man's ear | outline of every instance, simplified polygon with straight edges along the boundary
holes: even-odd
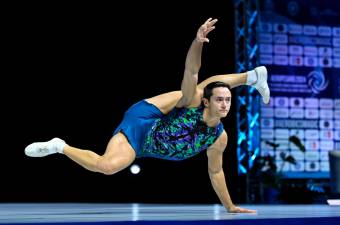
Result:
[[[202,98],[203,103],[205,107],[208,107],[209,106],[209,102],[207,98]]]

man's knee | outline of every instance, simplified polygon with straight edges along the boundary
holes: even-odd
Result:
[[[112,175],[119,171],[117,171],[117,166],[114,160],[109,160],[105,158],[101,158],[103,159],[98,160],[97,165],[98,172],[102,173],[106,175]]]
[[[132,160],[125,158],[121,157],[113,158],[114,159],[110,158],[102,157],[99,161],[98,159],[97,168],[99,171],[100,172],[106,175],[112,175],[124,169],[131,164]]]

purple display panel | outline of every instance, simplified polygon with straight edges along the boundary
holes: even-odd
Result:
[[[269,73],[269,84],[272,96],[270,104],[261,106],[261,155],[270,154],[276,157],[276,163],[287,175],[303,177],[329,177],[329,170],[328,151],[335,149],[340,149],[340,2],[328,0],[322,1],[315,0],[311,1],[299,1],[261,0],[259,42],[260,64],[267,66]],[[284,164],[280,157],[282,151],[293,156],[297,160],[297,165]],[[288,138],[293,135],[298,136],[307,149],[302,153]],[[280,145],[274,150],[267,142],[273,142]]]

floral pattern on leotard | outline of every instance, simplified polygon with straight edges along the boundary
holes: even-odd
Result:
[[[146,139],[143,146],[142,155],[146,157],[153,157],[171,160],[183,160],[193,156],[206,149],[216,141],[216,140],[223,131],[223,126],[220,122],[217,127],[208,127],[203,120],[203,107],[199,107],[197,108],[175,108],[170,113],[163,117],[156,120],[154,124],[146,136]]]

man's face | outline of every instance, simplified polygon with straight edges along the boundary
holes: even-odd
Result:
[[[208,107],[212,115],[215,115],[221,118],[226,117],[230,109],[231,103],[231,93],[229,89],[225,87],[217,87],[219,88],[214,88],[212,91],[213,95],[210,98],[210,102],[205,99],[204,103],[206,107]]]

